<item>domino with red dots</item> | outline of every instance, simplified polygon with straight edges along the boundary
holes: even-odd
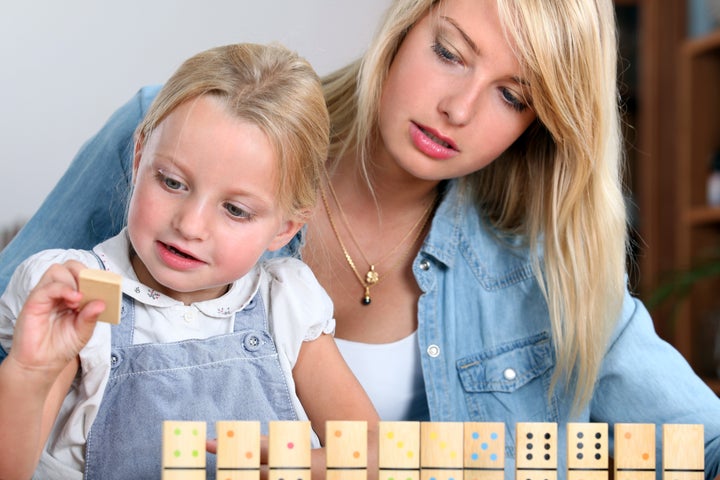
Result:
[[[261,433],[259,421],[216,421],[217,443],[216,474],[217,480],[260,480],[260,439]]]
[[[420,423],[416,421],[381,421],[379,425],[378,454],[379,480],[419,480],[420,470]]]
[[[608,423],[567,423],[567,480],[608,480]]]
[[[700,424],[693,425],[683,424],[664,424],[662,428],[662,464],[664,480],[704,480],[704,426]]]
[[[656,430],[654,424],[628,423],[617,423],[614,427],[614,480],[656,480],[656,443],[655,438]]]
[[[326,421],[326,480],[367,480],[367,421]]]
[[[557,424],[546,422],[517,422],[516,427],[516,480],[557,480]]]
[[[462,422],[420,422],[420,480],[449,480],[463,478],[463,458],[464,426]]]
[[[464,427],[464,480],[503,480],[504,476],[505,444],[505,424],[501,422],[465,422]]]
[[[311,480],[311,429],[309,421],[271,421],[268,423],[269,431],[268,458],[269,480]]]
[[[202,421],[164,421],[162,439],[162,480],[206,480],[206,423]]]

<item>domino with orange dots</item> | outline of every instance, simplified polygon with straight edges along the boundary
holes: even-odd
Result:
[[[90,269],[82,269],[79,274],[79,290],[83,295],[81,302],[80,308],[92,300],[103,300],[105,303],[105,310],[98,316],[98,321],[114,324],[119,324],[121,316],[122,294],[122,277],[115,273],[106,270]]]
[[[463,422],[421,422],[420,427],[420,480],[447,480],[463,478]]]
[[[420,422],[414,421],[381,421],[379,425],[378,454],[379,480],[419,480],[420,472]]]
[[[206,423],[202,421],[163,421],[162,440],[162,480],[206,480]]]
[[[326,480],[367,480],[367,421],[326,421]]]
[[[664,480],[704,480],[704,426],[700,424],[693,425],[681,424],[664,424],[662,428],[662,464]]]
[[[216,480],[260,480],[260,442],[261,430],[259,421],[216,421],[217,443],[216,474]]]
[[[505,440],[505,425],[501,422],[466,422],[464,426],[464,480],[504,480]]]
[[[614,429],[614,480],[656,480],[656,443],[655,438],[656,430],[654,424],[626,423],[616,423]]]
[[[517,422],[516,427],[516,480],[557,480],[557,441],[558,435],[556,423],[542,422]]]
[[[311,429],[309,421],[271,421],[268,423],[269,431],[268,458],[269,480],[311,480]]]

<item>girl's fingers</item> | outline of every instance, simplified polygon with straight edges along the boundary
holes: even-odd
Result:
[[[206,451],[210,453],[216,454],[217,452],[217,439],[210,439],[206,441]]]

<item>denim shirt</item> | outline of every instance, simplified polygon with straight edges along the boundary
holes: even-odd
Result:
[[[432,222],[429,233],[413,263],[413,272],[422,292],[418,305],[418,339],[431,421],[505,422],[506,428],[506,473],[513,468],[516,422],[558,422],[558,452],[566,451],[565,427],[568,422],[602,422],[610,424],[611,444],[613,423],[656,423],[656,459],[661,460],[661,425],[667,423],[704,423],[706,443],[706,478],[714,478],[720,465],[720,400],[693,371],[685,359],[670,345],[657,336],[650,316],[643,304],[626,290],[620,319],[610,340],[591,402],[583,411],[571,416],[573,395],[567,384],[559,383],[550,394],[551,378],[555,370],[555,354],[547,305],[531,267],[530,253],[519,239],[499,239],[462,193],[457,181],[450,181]],[[300,255],[303,241],[302,233],[275,255]],[[565,454],[558,457],[562,472]]]
[[[506,454],[514,458],[514,426],[516,422],[557,422],[560,433],[568,421],[610,423],[610,433],[615,422],[657,424],[657,457],[660,461],[661,425],[667,423],[704,423],[706,444],[706,478],[712,478],[720,472],[720,400],[693,371],[681,355],[655,333],[653,323],[643,304],[626,292],[622,312],[610,341],[590,405],[577,415],[570,417],[572,394],[563,383],[548,394],[556,361],[546,303],[531,269],[529,251],[518,241],[497,239],[474,206],[462,195],[456,181],[451,181],[432,221],[430,231],[413,263],[414,276],[423,292],[418,303],[418,339],[430,416],[433,421],[490,421],[506,423]],[[38,211],[11,244],[0,253],[0,289],[4,289],[15,266],[32,253],[45,248],[90,248],[122,229],[127,194],[131,179],[132,133],[160,87],[145,87],[111,117],[101,131],[88,141]],[[298,255],[303,241],[302,232],[284,249],[274,254]],[[559,453],[564,451],[564,435],[560,435]]]

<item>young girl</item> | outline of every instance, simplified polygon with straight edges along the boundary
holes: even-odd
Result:
[[[333,305],[308,268],[296,259],[286,258],[257,263],[264,251],[281,249],[297,233],[314,204],[328,145],[328,118],[319,82],[309,65],[282,47],[235,45],[208,50],[186,61],[164,86],[137,131],[133,167],[133,187],[125,230],[91,250],[47,250],[32,257],[17,269],[0,304],[1,347],[10,353],[0,366],[0,478],[27,478],[35,471],[39,478],[160,478],[161,422],[166,419],[206,420],[212,436],[216,419],[309,419],[322,444],[327,419],[367,419],[371,432],[378,418],[369,400],[340,355],[331,335],[334,329]],[[106,269],[124,275],[122,319],[120,325],[95,324],[104,304],[96,300],[79,309],[78,274],[85,267]]]

